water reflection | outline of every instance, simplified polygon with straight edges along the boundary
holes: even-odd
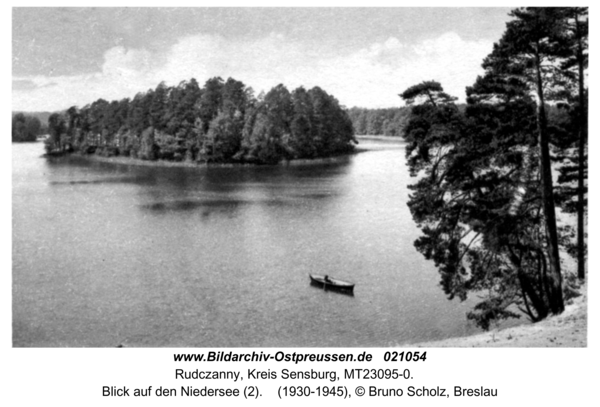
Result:
[[[161,212],[166,211],[184,211],[195,210],[199,208],[224,208],[234,208],[240,205],[244,205],[251,204],[252,202],[240,200],[219,200],[201,201],[179,200],[180,201],[160,202],[140,205],[142,209]]]
[[[95,179],[79,180],[57,181],[51,181],[47,183],[52,186],[71,185],[84,185],[105,184],[128,183],[135,183],[137,184],[143,181],[143,179],[138,177],[120,177],[116,178],[109,178]]]
[[[310,286],[320,290],[325,293],[329,293],[343,295],[351,297],[354,297],[354,292],[352,291],[342,289],[328,288],[328,287],[310,280]]]

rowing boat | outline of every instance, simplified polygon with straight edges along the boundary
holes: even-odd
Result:
[[[355,284],[353,283],[330,277],[326,275],[319,275],[309,274],[311,284],[316,285],[322,287],[326,289],[334,290],[338,290],[348,292],[352,292],[354,288]]]

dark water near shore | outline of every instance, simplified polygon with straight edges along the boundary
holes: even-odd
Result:
[[[388,346],[468,334],[476,330],[464,318],[469,305],[447,300],[439,287],[437,270],[414,249],[413,240],[419,235],[407,207],[409,175],[404,164],[404,145],[378,141],[363,141],[360,146],[370,150],[331,164],[284,167],[192,168],[130,166],[91,161],[73,156],[49,160],[42,158],[43,144],[13,144],[13,346],[181,346],[185,347],[260,346],[276,347],[287,346]],[[357,283],[353,297],[320,290],[309,285],[308,273],[327,274]]]

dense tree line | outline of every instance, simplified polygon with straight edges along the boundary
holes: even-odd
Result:
[[[226,80],[216,77],[209,79],[202,88],[195,79],[182,82],[177,86],[169,87],[162,83],[147,92],[137,94],[134,98],[111,102],[101,99],[81,108],[72,107],[63,113],[55,113],[49,117],[49,136],[46,147],[49,152],[78,151],[87,154],[93,153],[108,156],[120,155],[149,160],[164,160],[225,163],[234,162],[268,164],[290,159],[323,157],[347,153],[354,149],[355,140],[352,125],[347,113],[335,98],[318,87],[307,90],[301,87],[291,92],[283,85],[276,86],[267,93],[255,97],[251,88],[232,78]]]
[[[354,127],[356,135],[382,135],[395,137],[396,136],[400,137],[408,121],[410,110],[404,107],[398,108],[372,109],[354,107],[347,111]]]
[[[408,143],[406,152],[411,175],[417,177],[417,182],[411,185],[410,211],[423,232],[414,245],[428,259],[433,260],[440,271],[444,291],[451,298],[466,299],[469,293],[475,293],[482,299],[467,316],[485,329],[494,321],[519,316],[518,309],[537,322],[550,314],[561,313],[573,279],[561,269],[560,252],[577,252],[579,276],[583,280],[585,261],[584,222],[587,188],[587,90],[584,79],[587,68],[587,8],[526,8],[514,10],[503,36],[483,63],[485,72],[467,91],[467,107],[461,110],[455,103],[456,98],[446,94],[439,83],[432,81],[410,87],[400,96],[412,107],[409,122],[402,134]],[[570,227],[559,226],[556,215],[557,208],[578,213],[577,241],[574,245]],[[557,185],[553,182],[553,169],[561,173]]]
[[[12,115],[12,142],[29,142],[36,141],[37,137],[43,134],[47,131],[46,127],[42,125],[41,121],[37,117],[21,113],[17,113]]]

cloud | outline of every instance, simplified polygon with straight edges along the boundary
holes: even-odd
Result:
[[[381,107],[398,106],[402,103],[397,94],[412,85],[425,80],[439,80],[449,93],[464,99],[464,88],[473,83],[477,75],[481,73],[481,61],[492,50],[492,43],[487,41],[464,41],[456,33],[451,32],[416,44],[404,44],[400,38],[392,37],[354,52],[337,54],[333,51],[326,55],[317,53],[309,44],[291,40],[282,35],[275,33],[257,40],[230,40],[216,35],[197,35],[180,38],[177,43],[162,51],[151,52],[145,49],[129,49],[119,46],[106,50],[101,71],[93,74],[55,77],[27,77],[13,78],[14,83],[32,83],[36,86],[13,86],[13,110],[58,110],[74,105],[82,106],[99,98],[110,100],[133,96],[137,93],[154,87],[163,80],[170,86],[194,77],[201,83],[212,76],[233,77],[254,88],[257,93],[282,83],[290,88],[320,86],[347,106]]]
[[[114,78],[120,77],[130,79],[135,76],[142,75],[146,75],[152,71],[153,57],[151,53],[143,49],[139,50],[132,49],[128,50],[121,46],[117,46],[108,50],[104,55],[104,63],[102,67],[102,73],[105,77]]]

